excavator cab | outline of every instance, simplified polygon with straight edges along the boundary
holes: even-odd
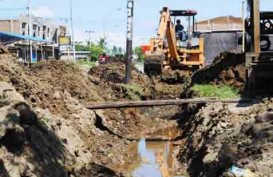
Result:
[[[142,48],[144,52],[145,59],[144,66],[144,72],[149,75],[162,75],[163,70],[179,70],[186,71],[188,76],[194,71],[203,67],[205,62],[204,51],[204,39],[196,32],[195,17],[197,14],[197,12],[193,10],[170,10],[165,6],[160,12],[160,16],[159,25],[156,37],[150,38],[150,45],[146,45]],[[184,18],[184,23],[188,23],[187,30],[183,27],[176,28],[175,24],[178,19],[182,22],[181,18]],[[179,37],[181,31],[182,28],[182,37]],[[180,31],[176,30],[180,28]]]
[[[191,10],[170,10],[170,14],[173,24],[175,24],[175,30],[176,40],[178,41],[177,46],[178,46],[182,48],[189,48],[198,44],[198,42],[196,43],[196,40],[193,40],[195,43],[193,46],[190,41],[196,36],[195,19],[196,14],[197,16],[197,11]],[[178,21],[182,21],[183,24],[184,21],[184,25],[182,24],[184,29],[181,31],[176,31],[177,20]],[[184,28],[186,25],[187,22],[187,26],[188,27]]]

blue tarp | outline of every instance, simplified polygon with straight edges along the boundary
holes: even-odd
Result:
[[[41,38],[30,36],[17,34],[4,32],[0,32],[0,42],[4,43],[8,43],[20,40],[29,40],[37,42],[47,42],[47,41]]]

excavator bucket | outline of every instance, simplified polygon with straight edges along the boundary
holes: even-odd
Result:
[[[145,54],[144,68],[144,72],[148,75],[161,75],[162,71],[162,65],[165,58],[165,55],[161,52],[151,52],[147,51]]]

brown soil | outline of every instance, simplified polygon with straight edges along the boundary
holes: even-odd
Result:
[[[152,84],[147,76],[138,71],[133,66],[132,75],[132,81],[130,85],[125,85],[125,63],[121,62],[115,62],[113,63],[109,63],[100,65],[97,67],[92,68],[89,72],[90,77],[92,82],[100,88],[104,88],[99,90],[100,95],[105,99],[109,101],[124,100],[135,100],[152,99],[152,90],[154,86]]]
[[[273,104],[272,100],[265,100],[260,103],[252,105],[237,105],[216,103],[208,105],[200,109],[192,109],[196,111],[190,113],[189,117],[184,116],[184,120],[181,120],[180,126],[183,131],[182,138],[183,142],[186,142],[180,148],[180,152],[178,155],[180,162],[188,164],[188,171],[190,175],[194,177],[199,176],[208,176],[212,177],[225,176],[232,176],[231,172],[228,172],[231,166],[235,166],[247,170],[255,176],[270,176],[273,172],[272,163],[273,165],[273,158],[272,154],[273,148],[272,144],[273,140],[272,127],[272,113],[268,112],[272,108]]]
[[[109,169],[115,165],[125,163],[124,160],[130,154],[126,154],[126,150],[130,142],[126,137],[131,138],[139,137],[141,133],[153,127],[164,127],[165,121],[157,118],[151,119],[143,115],[143,110],[133,109],[121,110],[95,111],[85,109],[82,103],[91,103],[122,100],[139,100],[152,98],[153,87],[149,78],[133,69],[133,75],[132,84],[126,86],[123,82],[124,70],[124,64],[117,62],[100,66],[90,70],[89,74],[77,68],[75,64],[58,61],[46,61],[31,65],[30,67],[17,63],[15,59],[8,55],[1,55],[0,76],[1,86],[6,90],[15,90],[7,96],[3,93],[0,98],[3,111],[3,119],[0,123],[10,124],[9,114],[6,114],[9,104],[14,110],[19,102],[23,101],[28,111],[32,114],[35,119],[28,120],[26,126],[21,121],[17,122],[15,127],[9,128],[1,129],[0,146],[0,152],[1,156],[0,171],[10,176],[34,175],[43,176],[122,176]],[[10,96],[14,101],[14,95],[23,95],[14,102],[4,100]],[[24,111],[17,114],[20,120],[25,120]],[[20,146],[20,150],[14,149],[19,141]],[[13,145],[9,139],[16,138]],[[5,84],[11,84],[6,88]],[[22,107],[21,104],[18,109]]]
[[[246,76],[245,59],[244,54],[222,53],[220,56],[215,58],[212,65],[210,65],[194,73],[189,84],[187,89],[185,89],[184,93],[181,95],[184,97],[192,97],[197,93],[194,93],[192,89],[191,91],[191,86],[195,85],[196,84],[207,84],[222,85],[220,84],[228,85],[235,88],[239,89],[241,93],[244,91],[245,87],[246,80]]]

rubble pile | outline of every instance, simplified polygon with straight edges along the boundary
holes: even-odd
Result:
[[[250,176],[269,176],[273,174],[272,162],[273,156],[272,154],[273,148],[272,120],[273,116],[272,110],[273,100],[265,100],[260,103],[255,104],[248,107],[245,105],[237,105],[217,103],[207,105],[199,110],[197,114],[191,116],[185,121],[181,122],[180,126],[184,133],[183,133],[182,137],[185,144],[180,147],[180,152],[178,156],[180,162],[187,164],[190,176],[208,176],[212,177],[225,176],[234,176],[232,169],[237,168],[242,170]]]

